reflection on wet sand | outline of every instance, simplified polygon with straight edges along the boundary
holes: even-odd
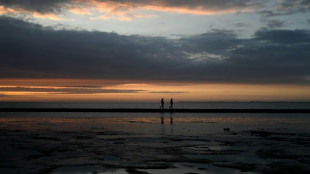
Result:
[[[160,120],[161,120],[161,124],[164,124],[165,120],[164,113],[161,113]],[[171,112],[169,113],[170,117],[170,124],[173,124],[173,112]]]

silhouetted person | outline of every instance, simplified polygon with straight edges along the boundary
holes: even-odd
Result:
[[[160,109],[164,109],[164,98],[162,98],[161,101],[161,105]]]
[[[173,109],[173,98],[171,98],[170,101],[170,105],[169,109]]]

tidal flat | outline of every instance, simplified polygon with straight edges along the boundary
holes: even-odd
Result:
[[[273,173],[310,173],[310,119],[308,114],[180,114],[141,114],[93,113],[1,113],[0,122],[0,173],[40,173],[63,174],[91,174],[95,173],[106,174],[163,174],[167,173],[200,174],[208,173],[212,174],[219,173],[251,174],[262,173],[266,174]]]

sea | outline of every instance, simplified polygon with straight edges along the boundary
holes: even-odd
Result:
[[[47,129],[45,125],[63,121],[72,125],[79,125],[75,122],[82,119],[83,125],[82,127],[97,124],[109,128],[113,130],[117,128],[117,131],[135,131],[135,133],[145,133],[154,134],[155,131],[161,134],[162,130],[158,125],[174,125],[174,135],[201,135],[207,133],[221,133],[225,127],[230,128],[235,131],[242,131],[254,129],[283,130],[287,132],[298,131],[310,133],[310,113],[158,113],[150,112],[146,113],[124,112],[0,112],[0,126],[9,127],[17,127],[31,123],[33,128],[44,125],[42,128]],[[115,108],[150,109],[160,109],[160,102],[0,102],[0,108],[91,108],[106,109]],[[173,109],[310,109],[310,102],[174,102]],[[165,108],[169,108],[169,104],[165,102]],[[129,128],[123,125],[129,126]]]
[[[114,108],[147,109],[155,109],[161,106],[160,102],[0,102],[0,108],[95,108],[106,109]],[[173,104],[173,108],[178,109],[310,109],[310,102],[176,102]],[[164,108],[169,108],[170,104],[166,103]]]

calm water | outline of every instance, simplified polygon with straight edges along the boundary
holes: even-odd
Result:
[[[287,114],[257,113],[259,114],[239,113],[174,113],[172,116],[171,113],[119,113],[115,112],[111,113],[89,112],[40,112],[36,113],[28,112],[22,112],[18,113],[14,112],[0,112],[0,122],[7,126],[8,120],[6,119],[11,118],[10,125],[16,122],[18,126],[23,121],[33,123],[42,122],[40,119],[49,118],[58,120],[65,119],[70,119],[65,121],[75,123],[74,119],[86,119],[82,122],[86,122],[90,120],[96,120],[93,122],[107,125],[122,124],[135,125],[134,128],[139,131],[147,129],[138,126],[147,127],[151,125],[159,126],[163,117],[165,124],[170,124],[170,118],[173,117],[173,121],[176,125],[180,124],[184,125],[189,123],[190,127],[194,127],[196,128],[190,131],[195,134],[197,133],[210,132],[221,132],[224,127],[234,128],[236,130],[242,129],[243,130],[254,128],[284,128],[292,130],[300,129],[303,131],[310,132],[310,114],[301,114],[295,113]],[[212,109],[228,108],[235,109],[306,109],[310,109],[310,103],[302,102],[299,103],[295,102],[216,102],[194,103],[176,102],[173,108]],[[0,103],[0,108],[159,108],[160,103],[126,103],[90,102],[86,103],[78,102],[74,103],[66,102],[63,103],[49,102],[36,103],[32,102],[5,102]],[[200,125],[201,129],[197,129]],[[153,132],[153,129],[148,132]],[[105,119],[103,121],[99,119]]]
[[[0,102],[0,108],[148,108],[152,109],[160,107],[160,102],[156,103],[148,102],[141,103],[143,102]],[[174,108],[179,109],[177,108],[196,109],[310,109],[310,102],[174,102]],[[165,107],[168,108],[170,103],[166,102]]]

